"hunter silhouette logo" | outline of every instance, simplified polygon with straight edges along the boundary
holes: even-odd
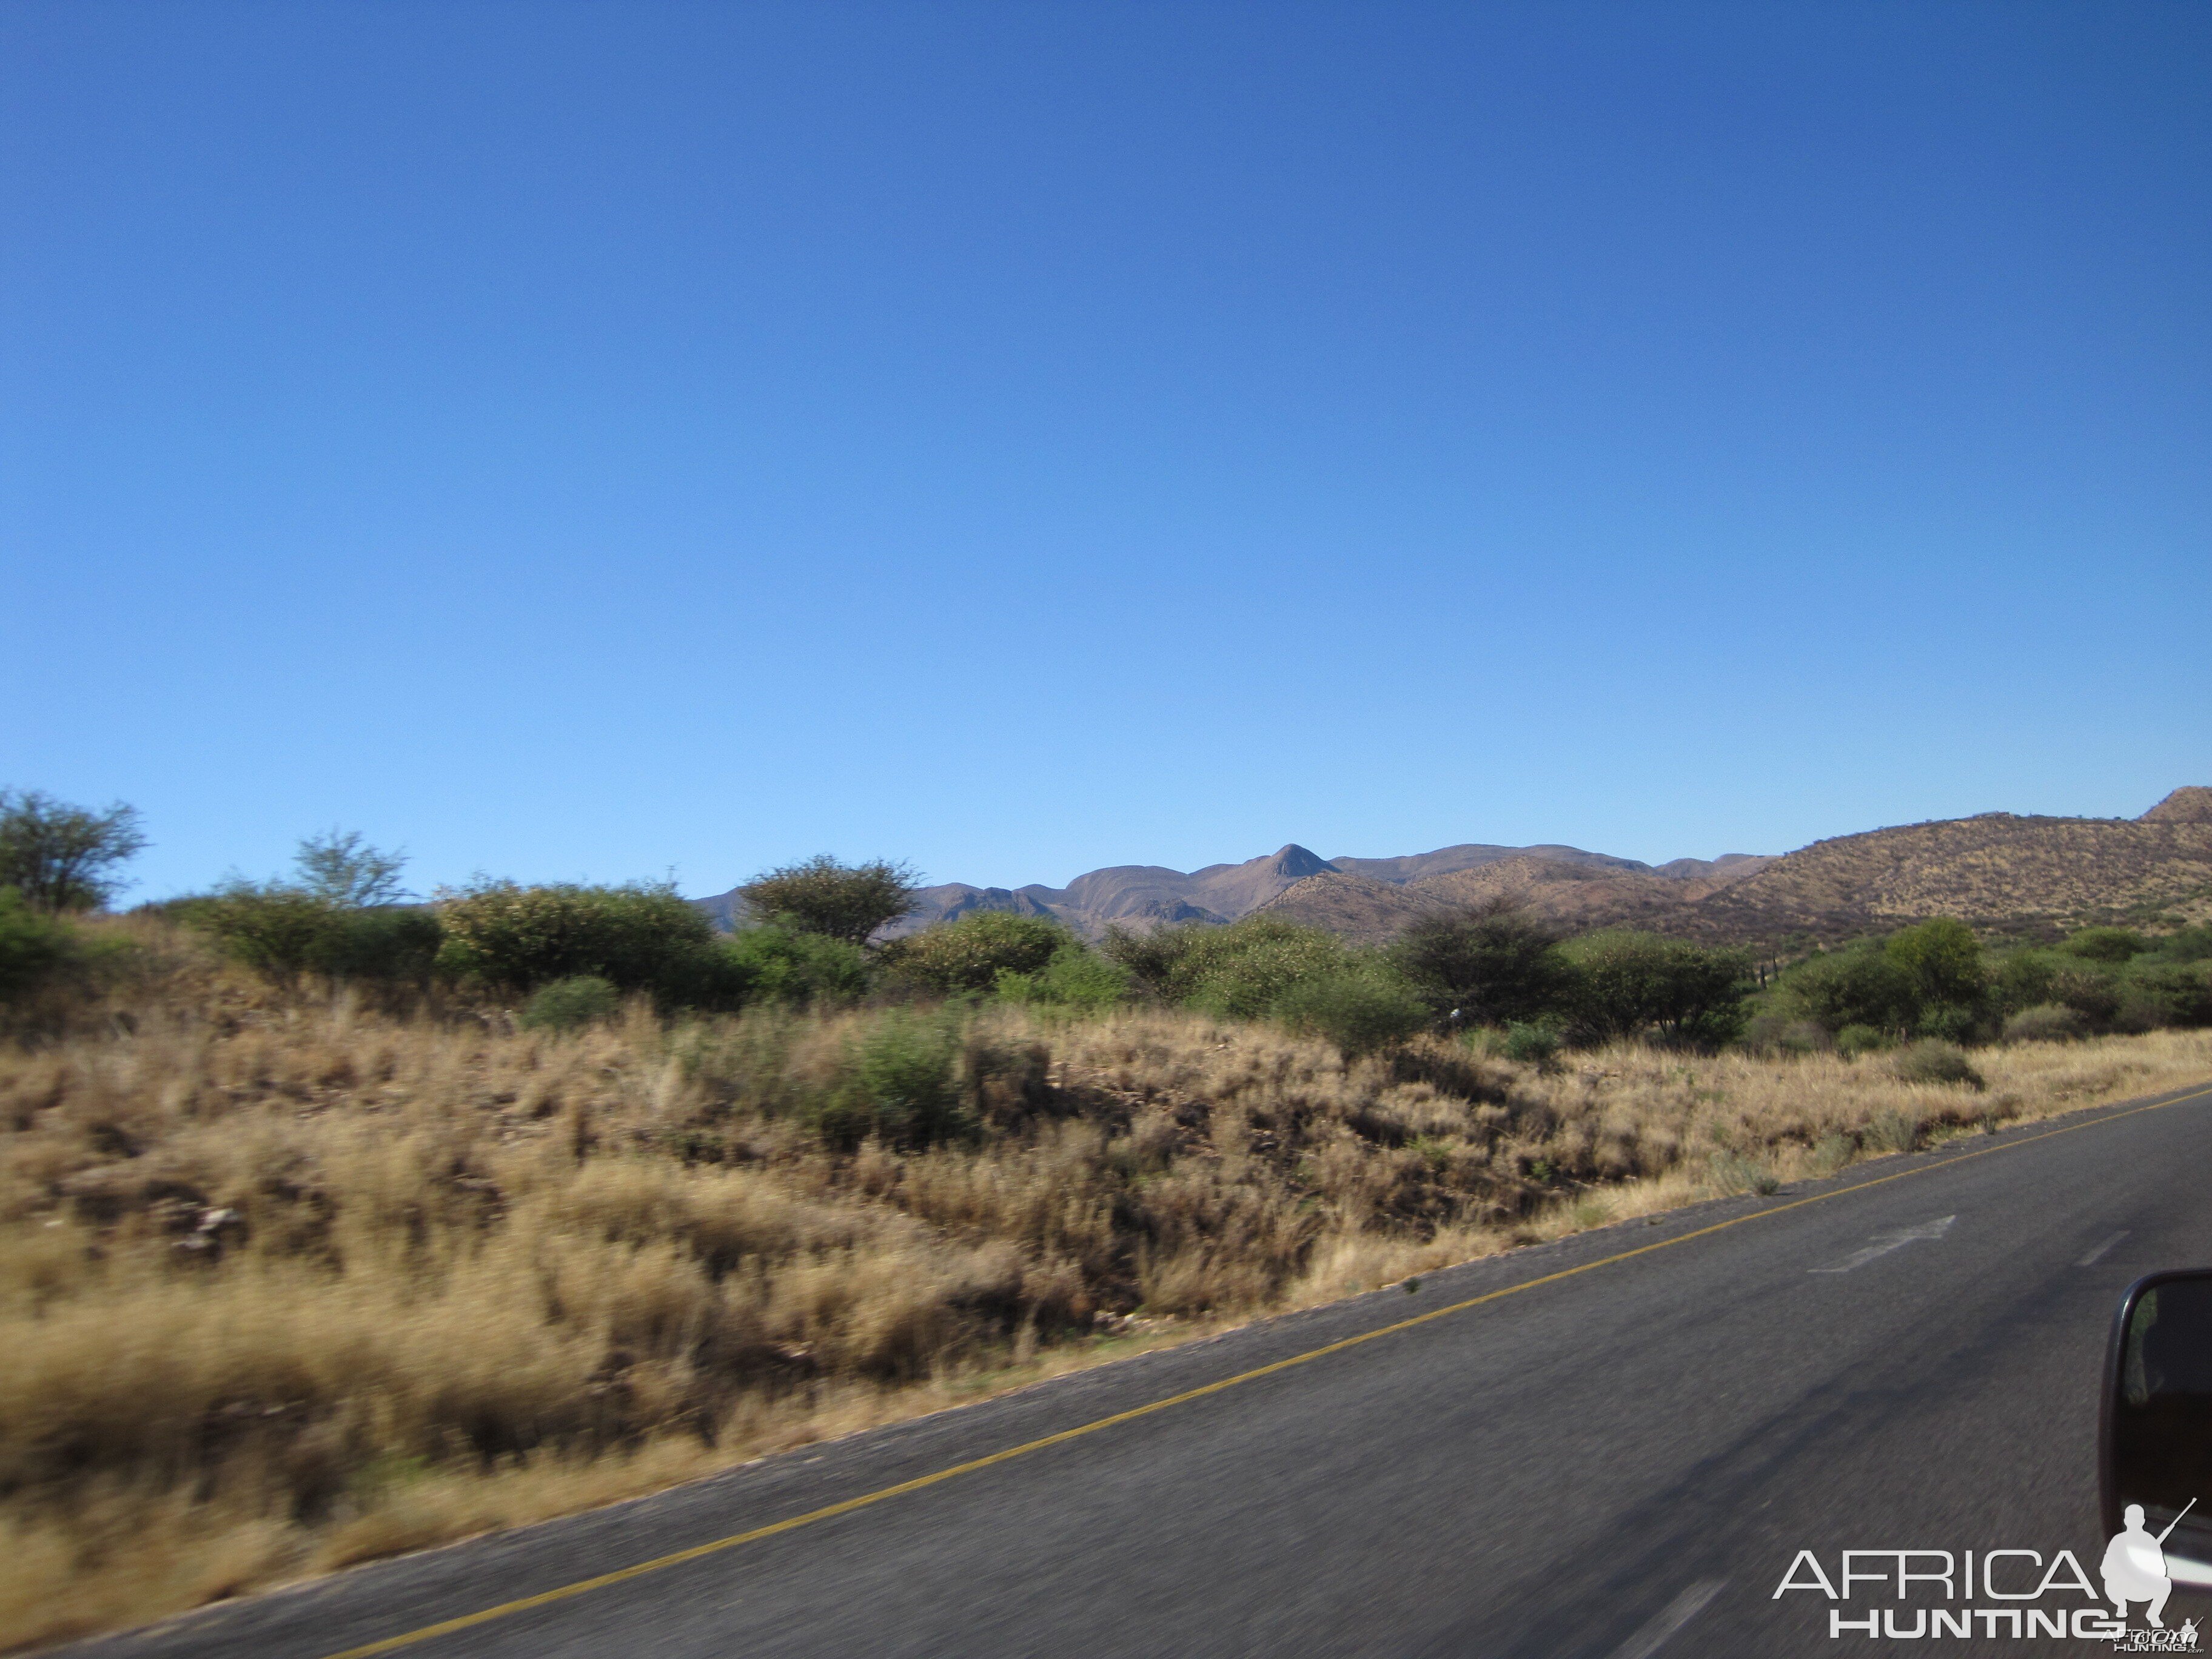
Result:
[[[2102,1576],[2106,1593],[2121,1620],[2127,1620],[2130,1602],[2146,1601],[2146,1620],[2152,1628],[2164,1628],[2161,1614],[2173,1588],[2164,1561],[2162,1546],[2196,1502],[2194,1498],[2155,1539],[2147,1532],[2144,1509],[2139,1504],[2127,1505],[2124,1516],[2124,1530],[2112,1538],[2102,1561]]]
[[[2103,1595],[2070,1549],[2050,1554],[2027,1548],[1844,1550],[1832,1574],[1814,1550],[1799,1550],[1772,1597],[1808,1592],[1827,1602],[1827,1637],[1848,1642],[1853,1637],[1906,1641],[1953,1637],[2035,1643],[2042,1640],[2105,1641],[2117,1652],[2200,1652],[2198,1624],[2192,1619],[2170,1628],[2162,1616],[2176,1584],[2164,1546],[2196,1504],[2192,1499],[2161,1533],[2150,1533],[2142,1505],[2126,1507],[2124,1528],[2111,1539],[2100,1561]],[[2128,1623],[2130,1607],[2141,1608],[2145,1626]],[[2185,1581],[2195,1586],[2200,1568],[2184,1566]]]

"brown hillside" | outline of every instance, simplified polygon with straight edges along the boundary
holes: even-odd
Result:
[[[1429,896],[1416,884],[1401,885],[1353,873],[1329,871],[1306,877],[1258,907],[1256,912],[1320,928],[1360,944],[1379,944],[1396,936],[1406,926],[1427,915],[1446,913],[1458,908],[1450,900]]]
[[[1506,901],[1570,933],[1620,925],[1681,932],[1698,901],[1741,879],[1733,866],[1716,875],[1685,878],[1633,869],[1524,855],[1417,879],[1401,886],[1345,874],[1324,873],[1297,882],[1261,908],[1269,915],[1321,927],[1358,942],[1375,943],[1389,939],[1418,917]]]
[[[2187,786],[2177,789],[2143,814],[2138,822],[2212,823],[2212,787]]]
[[[2172,914],[2194,920],[2212,913],[2212,823],[1988,816],[1889,829],[1820,842],[1794,853],[1698,904],[1697,931],[1766,942],[1798,933],[1830,939],[1945,914],[1996,932],[2031,932]]]
[[[2035,934],[2105,921],[2212,921],[2212,789],[2181,789],[2140,821],[1990,815],[1881,830],[1815,843],[1776,860],[1738,860],[1691,878],[1523,856],[1393,885],[1331,872],[1292,884],[1262,908],[1367,943],[1389,939],[1417,916],[1504,899],[1571,933],[1620,925],[1767,948],[1840,940],[1939,915],[1958,915],[1985,933]]]

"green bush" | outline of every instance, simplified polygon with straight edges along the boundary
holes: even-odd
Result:
[[[405,860],[368,846],[358,834],[335,831],[302,840],[295,856],[295,878],[259,883],[234,878],[210,894],[184,899],[167,907],[179,920],[211,935],[235,959],[283,983],[312,972],[334,980],[428,983],[443,938],[436,915],[401,903],[397,876]]]
[[[797,932],[814,933],[862,945],[878,928],[908,914],[915,908],[915,873],[908,866],[883,860],[848,866],[825,854],[805,861],[770,871],[741,885],[738,890],[756,915]]]
[[[1990,975],[1990,999],[2001,1014],[2008,1015],[2053,1002],[2053,983],[2060,960],[2045,951],[2022,950],[2008,953],[1997,962]]]
[[[394,908],[337,911],[310,953],[307,966],[314,971],[337,981],[369,981],[425,984],[430,980],[444,934],[436,915],[424,908]]]
[[[1168,1000],[1188,1005],[1224,1018],[1262,1018],[1272,1013],[1279,997],[1304,978],[1343,971],[1356,957],[1349,946],[1324,932],[1260,914],[1224,927],[1197,924],[1158,929],[1147,937],[1109,931],[1105,947],[1109,957]]]
[[[817,1132],[834,1147],[848,1151],[872,1135],[893,1146],[914,1149],[966,1134],[972,1127],[972,1115],[964,1109],[957,1079],[962,1030],[949,1014],[895,1009],[884,1014],[848,1050],[843,1077],[826,1093],[802,1109]]]
[[[526,1002],[518,1017],[518,1024],[526,1029],[570,1031],[612,1018],[619,1010],[621,993],[607,980],[586,975],[556,980],[539,988]]]
[[[712,993],[701,1000],[704,1006],[734,1007],[754,1000],[798,1006],[849,1003],[865,996],[871,982],[867,955],[860,946],[822,934],[802,933],[774,924],[744,930],[718,946],[710,981]]]
[[[1740,1037],[1745,1026],[1749,975],[1748,960],[1738,951],[1711,949],[1644,933],[1607,930],[1574,940],[1563,949],[1576,974],[1572,1036],[1583,1043],[1649,1035],[1670,1042],[1715,1048]]]
[[[2194,963],[2212,959],[2212,926],[2203,926],[2181,930],[2159,941],[2153,954],[2158,960],[2179,963]]]
[[[68,926],[30,907],[15,886],[0,887],[0,1002],[14,1002],[28,997],[65,975],[78,958],[76,935]]]
[[[2120,1003],[2114,1021],[2121,1029],[2147,1030],[2162,1027],[2198,1027],[2212,1024],[2212,978],[2203,964],[2165,962],[2139,957],[2127,966],[2118,981]]]
[[[1125,968],[1073,941],[1058,951],[1042,969],[1028,973],[1000,970],[994,985],[994,994],[1007,1002],[1095,1012],[1119,1005],[1130,994],[1132,977]]]
[[[182,922],[210,934],[233,958],[271,978],[287,983],[307,971],[338,914],[327,903],[302,890],[276,883],[257,884],[239,880],[229,883],[212,895],[180,901],[173,909]]]
[[[1000,974],[1030,975],[1043,971],[1059,952],[1075,942],[1066,927],[1049,918],[988,910],[973,912],[885,945],[883,954],[886,968],[899,976],[943,994],[987,994],[995,989]]]
[[[725,968],[709,921],[665,883],[605,886],[564,884],[526,887],[512,882],[483,880],[458,892],[441,895],[436,913],[445,935],[437,959],[440,970],[509,991],[529,991],[551,981],[584,975],[603,978],[624,991],[649,990],[666,1005],[709,1000]]]
[[[180,921],[213,937],[232,957],[282,983],[311,972],[337,981],[428,983],[443,935],[436,915],[424,910],[398,908],[368,910],[343,908],[296,887],[236,882],[212,895],[181,901],[172,908]]]
[[[1401,975],[1423,995],[1436,1015],[1447,1018],[1455,1012],[1468,1026],[1508,1025],[1559,1010],[1572,988],[1573,973],[1560,953],[1556,936],[1519,912],[1495,904],[1457,915],[1425,919],[1411,925],[1389,950],[1389,958]]]
[[[1820,952],[1785,970],[1777,982],[1772,999],[1782,1010],[1816,1023],[1832,1035],[1853,1025],[1900,1031],[1909,1025],[1916,1011],[1915,990],[1908,972],[1873,941],[1832,951]]]
[[[1902,971],[1913,989],[1917,1005],[1971,1006],[1979,1004],[1988,986],[1981,946],[1971,929],[1954,917],[1937,917],[1893,933],[1884,943],[1884,955]]]
[[[1534,1021],[1511,1023],[1505,1027],[1501,1048],[1504,1056],[1516,1061],[1543,1066],[1552,1063],[1562,1047],[1562,1032],[1555,1022],[1547,1018]]]
[[[2069,937],[2057,949],[2069,955],[2100,963],[2123,963],[2154,948],[2151,940],[2135,930],[2114,927],[2100,927],[2083,929]]]
[[[1974,1006],[1953,1003],[1934,1002],[1923,1005],[1912,1024],[1916,1036],[1936,1038],[1959,1045],[1973,1042],[1983,1033],[1984,1021],[1980,1010]]]
[[[1271,1012],[1291,1029],[1329,1040],[1349,1057],[1364,1054],[1401,1042],[1426,1026],[1432,1018],[1430,1006],[1413,987],[1388,969],[1376,964],[1361,964],[1334,972],[1312,975],[1290,984],[1275,998]]]
[[[2006,1042],[2062,1042],[2079,1039],[2087,1034],[2087,1024],[2077,1012],[2062,1004],[2045,1004],[2014,1013],[2005,1023],[2002,1034]]]
[[[1966,1085],[1977,1090],[1985,1087],[1984,1079],[1972,1064],[1964,1050],[1955,1044],[1933,1038],[1913,1042],[1899,1050],[1893,1062],[1898,1076],[1908,1083]]]
[[[2050,999],[2073,1009],[2093,1030],[2108,1029],[2119,1012],[2121,997],[2116,975],[2107,968],[2084,963],[2054,971],[2050,982]]]
[[[1894,1041],[1888,1033],[1872,1025],[1862,1024],[1849,1025],[1835,1034],[1834,1042],[1836,1051],[1845,1058],[1856,1058],[1859,1054],[1886,1049],[1894,1045]]]
[[[1383,955],[1356,949],[1323,931],[1259,914],[1227,926],[1189,925],[1162,928],[1145,936],[1110,929],[1103,948],[1109,958],[1133,981],[1164,999],[1227,1018],[1278,1019],[1297,1029],[1327,1036],[1349,1053],[1362,1053],[1401,1039],[1430,1022],[1431,1004]]]

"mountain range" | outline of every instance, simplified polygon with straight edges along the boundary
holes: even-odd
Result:
[[[1663,883],[1710,879],[1718,872],[1747,872],[1766,860],[1735,854],[1714,861],[1683,859],[1659,866],[1556,844],[1522,848],[1468,843],[1399,858],[1325,858],[1292,842],[1267,856],[1184,872],[1161,866],[1112,866],[1085,873],[1059,889],[1035,884],[1017,889],[954,883],[920,888],[915,910],[884,933],[893,938],[980,909],[1054,917],[1091,938],[1115,925],[1140,930],[1180,922],[1225,923],[1276,903],[1294,890],[1317,878],[1344,878],[1382,892],[1416,892],[1419,884],[1499,864],[1523,861],[1606,873],[1639,874]],[[696,902],[723,927],[734,927],[744,915],[744,900],[734,890]]]
[[[1016,889],[953,883],[920,889],[916,909],[885,935],[906,933],[980,909],[1050,916],[1094,939],[1112,925],[1140,930],[1179,922],[1224,923],[1261,911],[1364,942],[1382,942],[1420,918],[1504,900],[1570,933],[1618,925],[1776,950],[1844,939],[1939,914],[1957,915],[1988,933],[2033,934],[2104,921],[2212,921],[2212,787],[2179,788],[2138,819],[2085,819],[1994,813],[1880,830],[1823,841],[1781,856],[1732,854],[1711,860],[1686,858],[1657,866],[1558,844],[1515,848],[1472,842],[1407,856],[1323,858],[1294,842],[1267,856],[1184,872],[1158,866],[1115,866],[1087,872],[1058,889],[1036,884]],[[744,903],[735,890],[695,902],[725,928],[742,920]]]

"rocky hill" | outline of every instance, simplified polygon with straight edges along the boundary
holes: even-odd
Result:
[[[1387,940],[1417,919],[1504,899],[1571,933],[1620,925],[1776,950],[1851,937],[1936,915],[1956,915],[1990,933],[2039,934],[2096,922],[2148,920],[2212,921],[2212,787],[2179,788],[2136,820],[1987,815],[1890,828],[1820,842],[1778,858],[1731,854],[1717,860],[1680,859],[1657,866],[1560,845],[1518,848],[1470,843],[1403,857],[1324,859],[1294,842],[1266,857],[1186,872],[1158,866],[1114,866],[1079,876],[1065,886],[982,887],[955,883],[921,889],[918,909],[893,931],[904,933],[981,908],[1055,917],[1094,939],[1113,924],[1140,929],[1177,922],[1223,923],[1261,910],[1368,943]],[[735,891],[696,902],[725,927],[742,919]]]
[[[1516,860],[1609,874],[1649,873],[1663,881],[1668,877],[1639,862],[1555,844],[1523,848],[1468,843],[1405,857],[1324,859],[1294,842],[1267,856],[1184,872],[1158,866],[1112,866],[1079,876],[1060,889],[1036,884],[1013,890],[955,883],[922,888],[914,913],[887,933],[895,937],[981,908],[1056,917],[1087,936],[1097,937],[1109,925],[1143,929],[1180,921],[1225,923],[1266,906],[1302,882],[1326,876],[1387,893],[1402,892],[1409,882],[1434,879]],[[735,890],[694,902],[726,929],[743,921],[744,901]],[[1663,870],[1680,876],[1717,867],[1701,860],[1679,860]],[[1373,930],[1348,926],[1344,931],[1364,935]]]
[[[1680,860],[1656,868],[1618,861],[1608,866],[1522,855],[1390,885],[1352,874],[1318,874],[1291,887],[1262,907],[1268,914],[1315,926],[1367,944],[1382,942],[1420,916],[1452,912],[1489,902],[1507,902],[1570,933],[1622,925],[1670,931],[1705,897],[1752,875],[1775,860],[1738,854],[1718,860]]]
[[[2033,934],[2105,922],[2212,920],[2212,790],[2180,791],[2137,820],[2071,819],[1996,813],[1887,830],[1814,843],[1700,902],[1692,929],[1762,942],[1801,935],[1825,939],[1888,927],[1933,915],[1955,915],[1988,933]]]
[[[1507,900],[1569,932],[1620,925],[1773,949],[1840,939],[1938,915],[1958,915],[1988,933],[2034,935],[2104,921],[2212,921],[2212,788],[2179,789],[2137,820],[2074,819],[1998,813],[1881,830],[1814,843],[1779,859],[1741,858],[1616,869],[1521,857],[1389,885],[1345,873],[1321,872],[1287,887],[1263,907],[1267,912],[1370,942],[1389,938],[1415,918],[1486,901]]]

